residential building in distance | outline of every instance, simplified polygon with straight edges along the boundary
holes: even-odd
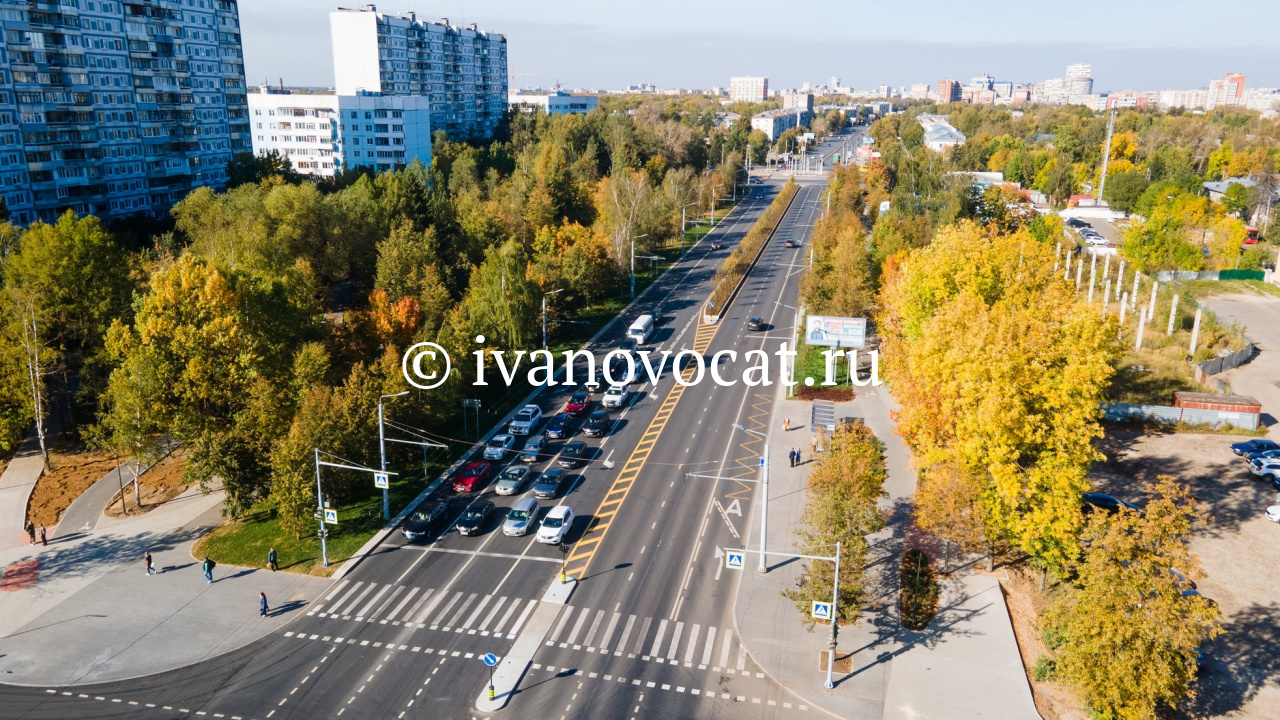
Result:
[[[780,135],[788,129],[800,126],[801,111],[796,110],[776,109],[759,113],[752,117],[751,126],[753,130],[759,130],[765,133],[771,142],[775,142]]]
[[[510,107],[529,112],[539,109],[551,115],[561,115],[574,113],[585,114],[598,107],[598,97],[594,95],[578,95],[565,92],[555,92],[543,94],[527,94],[516,91],[509,94],[508,99]]]
[[[764,77],[743,76],[730,78],[729,95],[729,102],[745,101],[754,102],[763,102],[769,97],[768,78]]]
[[[934,96],[935,102],[942,104],[960,101],[962,94],[962,87],[960,81],[953,79],[946,79],[938,82],[936,88]]]
[[[1210,79],[1208,92],[1205,101],[1205,109],[1212,109],[1219,106],[1235,106],[1244,104],[1245,88],[1245,75],[1237,73],[1229,73],[1222,79]]]
[[[910,89],[906,96],[908,99],[925,100],[929,98],[930,91],[930,87],[928,83],[915,83],[910,86]]]
[[[299,173],[319,177],[332,177],[339,171],[366,167],[379,172],[403,167],[417,160],[428,166],[431,161],[432,110],[428,97],[371,94],[341,95],[333,93],[314,94],[279,92],[264,86],[248,96],[254,153],[260,156],[274,151],[288,158]]]
[[[801,125],[809,125],[813,117],[814,103],[814,94],[806,92],[800,92],[796,93],[786,93],[782,94],[783,108],[781,109],[798,111],[800,115],[798,122]]]
[[[924,131],[924,145],[933,151],[941,151],[946,148],[962,144],[966,141],[965,135],[951,125],[944,115],[922,114],[917,118]]]
[[[1092,70],[1091,65],[1079,63],[1068,65],[1066,69],[1065,86],[1068,96],[1085,96],[1093,93],[1093,80],[1091,74]]]
[[[508,105],[507,44],[505,35],[478,30],[474,24],[463,27],[452,26],[447,20],[419,21],[414,13],[398,16],[379,13],[373,4],[357,9],[340,9],[330,14],[336,95],[353,97],[362,93],[402,96],[423,96],[430,99],[432,128],[445,131],[451,139],[462,140],[474,137],[491,137]]]
[[[0,19],[4,32],[0,69],[0,191],[13,223],[25,225],[38,220],[52,221],[68,209],[109,220],[139,213],[160,216],[197,186],[225,187],[226,166],[234,153],[250,151],[238,9],[236,0],[212,0],[196,7],[177,3],[65,2],[20,2],[4,1]]]

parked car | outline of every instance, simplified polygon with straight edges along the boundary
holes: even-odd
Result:
[[[1251,452],[1241,456],[1251,462],[1258,459],[1267,459],[1280,458],[1280,450],[1265,450],[1267,451]]]
[[[503,460],[509,451],[513,448],[515,441],[515,436],[508,434],[499,434],[490,439],[483,453],[484,460]]]
[[[1249,453],[1280,449],[1280,445],[1273,441],[1266,439],[1253,439],[1239,443],[1235,443],[1230,446],[1233,453],[1239,456]]]
[[[519,454],[518,459],[524,463],[534,463],[540,461],[542,452],[546,444],[546,436],[541,434],[529,438]]]
[[[748,318],[746,326],[749,331],[762,331],[764,327],[764,323],[763,318],[754,316],[749,318]]]
[[[443,522],[447,514],[448,506],[444,503],[436,503],[422,510],[415,511],[400,530],[407,541],[415,541],[426,537],[435,526]]]
[[[1251,467],[1251,472],[1255,475],[1274,484],[1280,483],[1280,460],[1272,459],[1264,462],[1256,466]]]
[[[490,464],[485,462],[473,462],[466,465],[461,472],[455,479],[452,486],[455,492],[471,492],[482,489],[488,482],[491,470]]]
[[[528,533],[535,523],[540,510],[538,503],[534,498],[526,497],[517,502],[509,511],[502,527],[503,534],[509,536],[522,536]]]
[[[1119,499],[1107,494],[1092,492],[1087,492],[1082,494],[1082,499],[1084,504],[1083,508],[1086,512],[1096,509],[1102,510],[1109,513],[1115,513],[1119,511],[1121,507],[1127,508],[1139,512],[1139,508],[1133,504]]]
[[[545,434],[547,438],[554,439],[563,439],[572,436],[573,432],[570,417],[567,413],[558,413],[549,421],[545,429]]]
[[[1280,523],[1280,505],[1274,505],[1267,508],[1265,512],[1266,518],[1274,522]]]
[[[574,519],[574,514],[570,507],[565,505],[557,505],[551,509],[543,520],[536,538],[539,543],[558,545],[563,542],[571,529]]]
[[[485,523],[494,508],[494,503],[486,501],[475,502],[465,510],[455,526],[460,535],[469,536],[478,534],[483,530]]]
[[[586,390],[575,392],[569,399],[565,406],[565,412],[574,416],[578,416],[587,412],[592,403],[590,393]]]
[[[525,436],[531,434],[542,418],[542,412],[540,407],[536,405],[530,404],[522,408],[511,422],[509,428],[509,432],[514,435]]]
[[[501,472],[494,489],[496,494],[504,496],[518,494],[520,490],[530,473],[530,468],[523,465],[511,465]]]
[[[534,497],[541,499],[552,499],[558,495],[567,476],[566,470],[557,467],[546,470],[539,476],[532,489]]]
[[[628,389],[623,385],[613,385],[605,393],[602,400],[602,406],[606,408],[621,408],[625,403],[629,394]]]
[[[562,449],[557,459],[557,464],[566,468],[573,468],[578,467],[582,460],[585,453],[586,447],[585,443],[581,441],[573,441],[566,444]]]
[[[592,437],[603,437],[609,430],[610,420],[608,412],[602,409],[592,412],[582,426],[582,432],[585,436]]]

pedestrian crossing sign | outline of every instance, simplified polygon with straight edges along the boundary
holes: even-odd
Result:
[[[727,551],[726,554],[726,567],[730,569],[741,570],[744,566],[744,553]]]
[[[831,604],[826,602],[813,601],[812,606],[812,615],[815,619],[824,620],[831,620]]]
[[[337,524],[338,521],[336,509],[326,509],[324,511],[324,522],[328,524]]]
[[[388,474],[384,472],[376,472],[374,475],[375,487],[381,489],[388,489],[389,485],[389,481]]]

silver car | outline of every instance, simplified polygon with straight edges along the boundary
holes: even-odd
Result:
[[[502,471],[496,484],[494,489],[497,494],[502,496],[517,494],[522,487],[530,472],[530,468],[526,466],[511,465]]]
[[[508,513],[502,527],[503,534],[509,536],[524,536],[534,527],[541,507],[533,497],[527,497],[520,500]]]

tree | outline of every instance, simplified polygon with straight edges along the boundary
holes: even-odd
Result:
[[[1249,208],[1251,203],[1250,188],[1240,183],[1231,183],[1223,194],[1221,202],[1227,212],[1235,215],[1242,216]]]
[[[1130,171],[1112,174],[1108,176],[1105,188],[1104,200],[1114,209],[1126,213],[1132,211],[1138,200],[1146,190],[1149,184],[1145,176],[1139,172]]]
[[[255,184],[272,177],[280,177],[286,182],[293,184],[302,182],[302,176],[295,171],[287,155],[282,154],[275,150],[271,150],[263,155],[255,155],[251,153],[236,153],[227,165],[228,182],[226,187],[231,188],[250,183]]]
[[[922,529],[931,533],[947,543],[943,572],[947,572],[951,545],[961,552],[974,552],[990,550],[990,541],[986,533],[987,518],[983,500],[983,483],[959,459],[954,457],[924,470],[919,474],[919,482],[914,498],[916,523]]]

